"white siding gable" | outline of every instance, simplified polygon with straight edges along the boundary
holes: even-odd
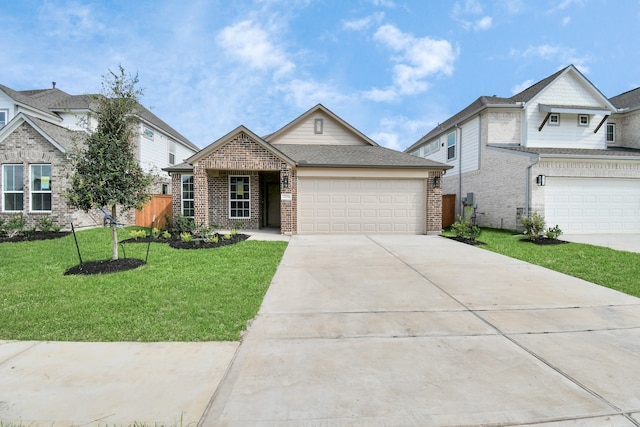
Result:
[[[540,132],[538,129],[548,113],[539,110],[539,104],[570,106],[592,107],[606,109],[601,98],[593,88],[572,72],[568,72],[561,75],[526,106],[526,146],[533,147],[575,148],[596,149],[605,149],[605,136],[606,126],[602,126],[594,135],[594,130],[603,118],[603,114],[589,114],[589,126],[578,126],[578,114],[560,113],[560,125],[550,125],[548,121]]]
[[[15,110],[14,112],[14,103],[12,99],[7,95],[4,92],[0,91],[0,111],[6,112],[6,124],[14,117]],[[0,126],[2,126],[1,122]]]
[[[138,150],[140,165],[147,171],[160,172],[160,169],[170,166],[169,161],[169,155],[170,143],[174,142],[176,147],[174,164],[182,163],[185,159],[193,155],[194,151],[186,147],[168,136],[156,128],[145,124],[141,124],[138,129]],[[153,136],[149,135],[145,136],[144,131],[145,128],[152,130]]]
[[[480,137],[480,116],[474,116],[472,119],[465,122],[457,128],[452,128],[443,133],[437,138],[430,140],[420,148],[420,152],[423,153],[425,158],[453,166],[454,167],[446,172],[446,176],[457,175],[461,169],[463,173],[478,170],[480,161],[479,157]],[[456,151],[455,158],[447,160],[447,136],[452,132],[456,132]],[[432,143],[438,141],[438,150],[434,152]],[[429,144],[430,147],[427,154],[425,146]]]
[[[321,111],[317,111],[311,114],[299,123],[294,124],[291,128],[286,130],[283,134],[279,135],[275,139],[268,141],[272,144],[308,144],[331,145],[370,145],[349,129],[328,115]],[[322,129],[319,129],[316,120],[320,120]]]

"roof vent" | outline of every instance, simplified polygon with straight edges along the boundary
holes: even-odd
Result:
[[[52,88],[55,89],[56,87],[56,82],[54,81],[52,81]]]

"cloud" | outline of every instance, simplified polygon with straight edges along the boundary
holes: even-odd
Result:
[[[403,115],[395,115],[397,116],[385,117],[379,122],[379,130],[371,134],[371,138],[382,146],[393,149],[402,151],[407,147],[413,144],[418,137],[428,129],[432,128],[435,124],[434,122],[421,119],[419,120],[412,120]]]
[[[531,85],[535,83],[533,79],[529,79],[511,88],[511,94],[514,95],[519,93],[531,86]]]
[[[368,28],[373,25],[380,24],[384,18],[384,12],[377,12],[373,14],[363,18],[357,20],[347,21],[343,21],[343,29],[348,30],[361,31]]]
[[[66,39],[84,39],[89,38],[104,31],[105,27],[96,15],[96,12],[88,5],[82,5],[74,2],[66,4],[57,2],[53,3],[47,2],[39,10],[39,20],[45,24],[45,33],[50,36],[59,37]]]
[[[468,30],[472,29],[478,31],[482,31],[491,28],[492,24],[492,17],[488,16],[484,16],[480,18],[475,18],[479,15],[482,15],[484,11],[483,5],[476,0],[465,0],[467,1],[454,3],[451,14],[454,20],[460,23],[463,29]]]
[[[486,16],[475,22],[474,29],[477,30],[486,30],[492,27],[492,18],[488,16]]]
[[[372,139],[384,147],[396,150],[401,150],[401,146],[399,142],[399,138],[398,134],[389,132],[374,132],[371,136]]]
[[[394,2],[390,0],[372,0],[372,4],[375,6],[378,6],[390,8],[395,8],[395,6],[396,6]]]
[[[571,17],[567,16],[565,17],[564,17],[562,21],[562,25],[564,26],[568,25],[571,21]]]
[[[287,101],[299,108],[303,108],[307,109],[314,105],[321,103],[328,105],[334,105],[342,103],[349,99],[349,96],[329,83],[323,83],[313,80],[293,79],[278,86],[277,90],[282,93]]]
[[[582,5],[584,4],[584,0],[564,0],[549,10],[549,13],[554,13],[554,12],[566,10],[574,4],[578,5]]]
[[[365,93],[365,97],[377,101],[389,101],[403,95],[414,95],[426,91],[428,87],[427,78],[438,74],[449,75],[453,74],[453,64],[457,55],[449,42],[445,40],[435,40],[428,37],[418,38],[408,33],[404,33],[394,26],[389,24],[379,27],[374,35],[374,39],[395,53],[390,59],[397,64],[393,66],[393,86],[383,89],[375,88]]]
[[[216,42],[225,52],[229,56],[255,69],[266,71],[273,70],[278,77],[291,72],[295,69],[295,64],[288,59],[286,52],[272,41],[270,35],[256,23],[250,20],[245,20],[226,27],[220,32],[216,38]]]
[[[575,49],[557,45],[546,45],[530,46],[524,50],[512,49],[509,56],[529,59],[538,58],[549,61],[555,61],[559,62],[561,67],[572,64],[579,68],[584,73],[589,73],[590,69],[587,64],[592,61],[592,58],[588,55],[579,56]]]

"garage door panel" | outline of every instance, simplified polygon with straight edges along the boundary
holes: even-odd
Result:
[[[624,178],[569,178],[547,177],[545,190],[545,216],[548,227],[558,224],[565,233],[607,233],[640,232],[640,179]]]
[[[299,181],[299,222],[298,229],[300,233],[422,233],[424,229],[425,208],[424,181],[420,179],[407,180],[381,179],[338,179],[301,177]]]

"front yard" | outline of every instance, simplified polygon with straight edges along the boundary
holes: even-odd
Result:
[[[490,229],[483,229],[477,240],[487,243],[478,247],[541,266],[576,277],[635,296],[640,297],[640,253],[634,253],[614,250],[607,248],[575,243],[539,246],[534,244],[519,241],[523,236],[510,231]]]
[[[181,250],[174,249],[163,243],[151,243],[148,264],[134,270],[104,275],[63,275],[66,269],[79,263],[72,234],[60,239],[0,244],[0,340],[109,341],[237,341],[248,322],[257,312],[286,247],[286,242],[247,241],[215,249]],[[107,259],[110,255],[110,229],[98,228],[76,233],[84,261]],[[127,257],[145,259],[147,246],[143,242],[125,245]],[[129,231],[120,231],[120,240],[127,238]]]

